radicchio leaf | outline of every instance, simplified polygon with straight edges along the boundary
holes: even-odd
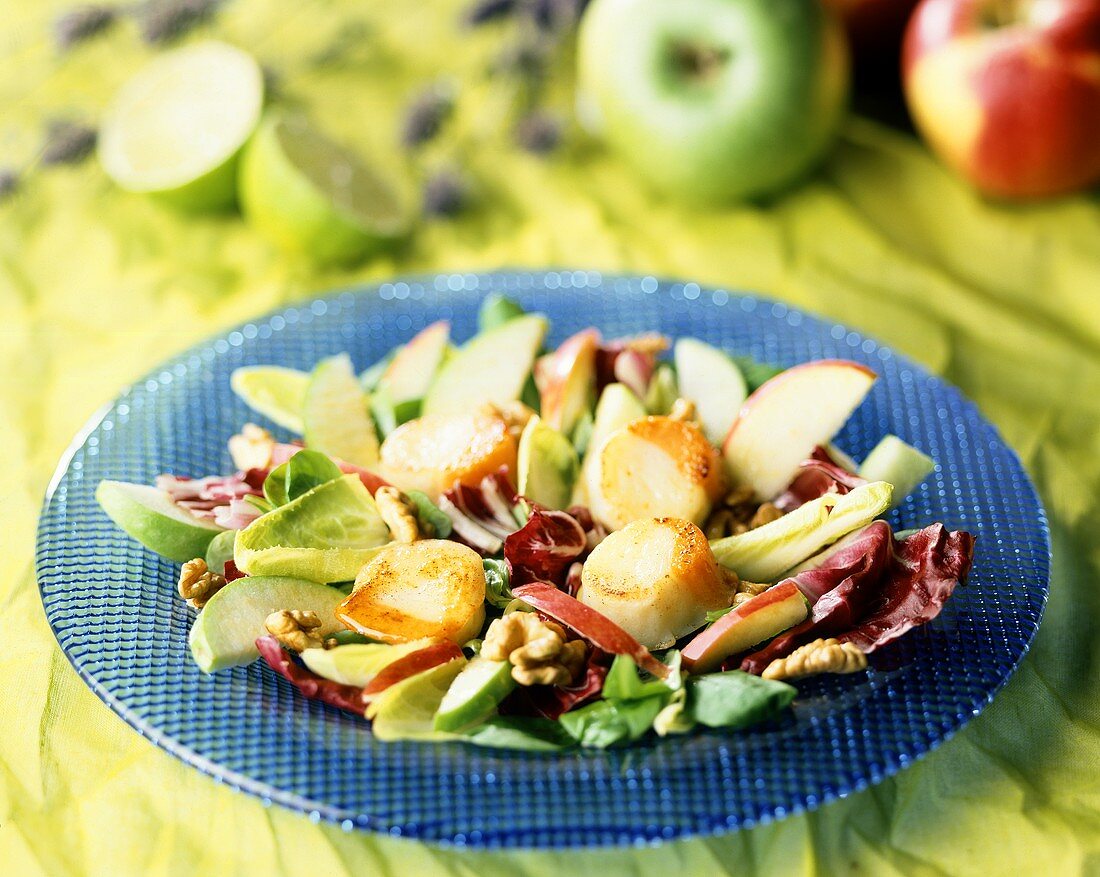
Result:
[[[485,557],[499,553],[504,544],[504,539],[521,528],[521,520],[517,515],[518,497],[508,477],[506,468],[485,477],[476,488],[457,483],[440,497],[439,508],[451,519],[454,535]]]
[[[854,630],[842,635],[837,639],[854,643],[865,652],[870,652],[898,638],[912,628],[925,623],[936,617],[958,583],[965,579],[971,567],[975,538],[965,531],[947,531],[943,524],[937,523],[917,532],[898,544],[893,553],[889,579],[873,609]]]
[[[567,512],[532,507],[527,523],[519,530],[507,536],[503,545],[504,556],[511,568],[511,584],[513,588],[536,581],[564,582],[567,569],[587,551],[587,535],[579,522]]]
[[[596,356],[597,396],[608,384],[617,382],[626,384],[640,399],[644,399],[657,364],[656,354],[650,348],[655,348],[660,345],[643,343],[650,340],[656,341],[658,337],[642,336],[641,340],[628,338],[609,341],[598,348]]]
[[[934,619],[959,582],[967,575],[972,561],[974,536],[962,531],[949,532],[938,522],[898,542],[884,522],[876,522],[861,532],[861,536],[841,547],[818,568],[797,574],[793,580],[814,603],[810,618],[744,658],[739,668],[758,675],[774,660],[788,655],[800,646],[822,636],[852,642],[868,654],[914,627]]]
[[[773,504],[783,512],[787,513],[806,503],[830,492],[842,495],[867,482],[858,475],[849,471],[834,458],[825,447],[817,446],[810,457],[800,464],[799,472],[784,493],[774,500]]]
[[[269,667],[289,681],[308,699],[318,700],[360,716],[364,715],[365,705],[362,688],[339,683],[323,678],[295,662],[273,636],[261,636],[254,642],[261,656]]]
[[[584,674],[573,684],[566,686],[519,686],[500,706],[500,714],[505,715],[535,715],[555,720],[565,713],[597,698],[602,691],[603,685],[611,664],[611,656],[597,648],[589,647]]]
[[[247,576],[246,574],[240,571],[232,558],[224,562],[223,576],[227,583]]]
[[[217,521],[219,509],[226,509],[236,500],[242,500],[248,496],[262,496],[262,491],[253,484],[255,473],[264,470],[250,470],[224,476],[211,476],[195,479],[190,479],[164,474],[157,476],[155,483],[156,487],[167,492],[175,502],[199,518]]]

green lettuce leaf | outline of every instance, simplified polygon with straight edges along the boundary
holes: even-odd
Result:
[[[711,547],[719,564],[735,571],[744,580],[756,582],[774,582],[783,573],[847,534],[866,525],[890,506],[893,489],[889,483],[879,481],[862,485],[843,495],[829,493],[807,503],[774,521],[747,532],[711,542]]]
[[[754,391],[767,381],[784,371],[784,368],[760,362],[749,356],[735,355],[731,357],[740,370],[745,379],[746,385],[750,393]]]
[[[633,741],[644,735],[652,725],[654,719],[664,707],[668,699],[668,694],[659,694],[636,700],[600,700],[576,710],[564,713],[558,720],[566,732],[582,746],[592,748],[604,748]]]
[[[766,679],[737,670],[708,674],[689,678],[687,685],[687,700],[685,712],[691,719],[706,726],[737,729],[746,728],[772,717],[790,705],[798,691],[786,683]]]
[[[490,558],[483,561],[486,581],[486,599],[492,605],[498,608],[504,609],[515,599],[510,589],[510,576],[508,564],[504,561]]]
[[[451,534],[453,525],[449,517],[438,508],[425,493],[415,490],[405,491],[406,496],[414,503],[419,527],[422,533],[430,533],[433,539],[447,539]]]
[[[465,741],[479,746],[531,751],[556,751],[573,746],[575,741],[558,722],[538,717],[510,716],[495,716],[487,719],[481,724],[470,729],[462,734]]]
[[[281,506],[302,495],[317,486],[339,478],[342,474],[338,467],[324,454],[315,450],[303,449],[295,454],[286,462],[274,468],[265,479],[263,487],[264,496],[273,507]]]
[[[482,333],[490,330],[517,317],[524,315],[525,311],[517,302],[500,293],[490,293],[483,301],[480,307],[478,315],[478,332]]]

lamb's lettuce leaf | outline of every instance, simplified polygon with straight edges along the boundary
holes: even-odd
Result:
[[[767,679],[737,670],[715,673],[688,678],[685,714],[694,721],[707,726],[737,729],[746,728],[772,717],[790,705],[798,691],[786,683]]]
[[[267,475],[263,485],[264,496],[273,508],[284,505],[319,485],[339,478],[342,474],[340,469],[328,456],[315,450],[304,449],[294,454],[288,461],[277,466]]]
[[[462,737],[466,742],[485,747],[532,751],[557,751],[574,745],[575,741],[558,722],[538,717],[518,716],[494,716],[465,732]]]
[[[515,599],[510,589],[510,576],[507,561],[489,558],[483,561],[486,583],[486,599],[492,605],[498,608],[504,609]]]

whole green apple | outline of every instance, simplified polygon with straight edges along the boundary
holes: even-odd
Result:
[[[593,0],[582,19],[578,51],[578,113],[583,124],[606,141],[658,189],[691,201],[714,202],[767,195],[787,186],[813,166],[833,140],[846,103],[849,80],[848,48],[839,22],[815,0]]]

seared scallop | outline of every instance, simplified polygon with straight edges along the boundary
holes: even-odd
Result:
[[[484,412],[473,413],[428,415],[405,423],[390,434],[381,446],[381,469],[384,477],[403,490],[421,490],[434,500],[457,481],[474,487],[485,477],[504,467],[515,472],[517,444],[503,419]]]
[[[684,519],[699,524],[704,523],[714,501],[721,496],[724,484],[723,464],[719,452],[707,439],[697,424],[659,416],[651,416],[633,422],[613,433],[602,446],[597,483],[588,484],[591,509],[595,516],[613,529],[618,529],[637,519],[652,517],[668,517]]]
[[[691,521],[666,517],[637,520],[609,535],[595,548],[583,566],[581,587],[578,598],[613,621],[649,648],[665,647],[704,624],[706,612],[730,605],[734,590],[717,563],[703,532]]]
[[[484,622],[485,576],[481,557],[469,547],[450,540],[422,540],[407,544],[390,544],[360,569],[353,592],[338,606],[336,615],[345,625],[373,639],[389,643],[400,643],[426,637],[446,639],[461,645],[478,634]]]

